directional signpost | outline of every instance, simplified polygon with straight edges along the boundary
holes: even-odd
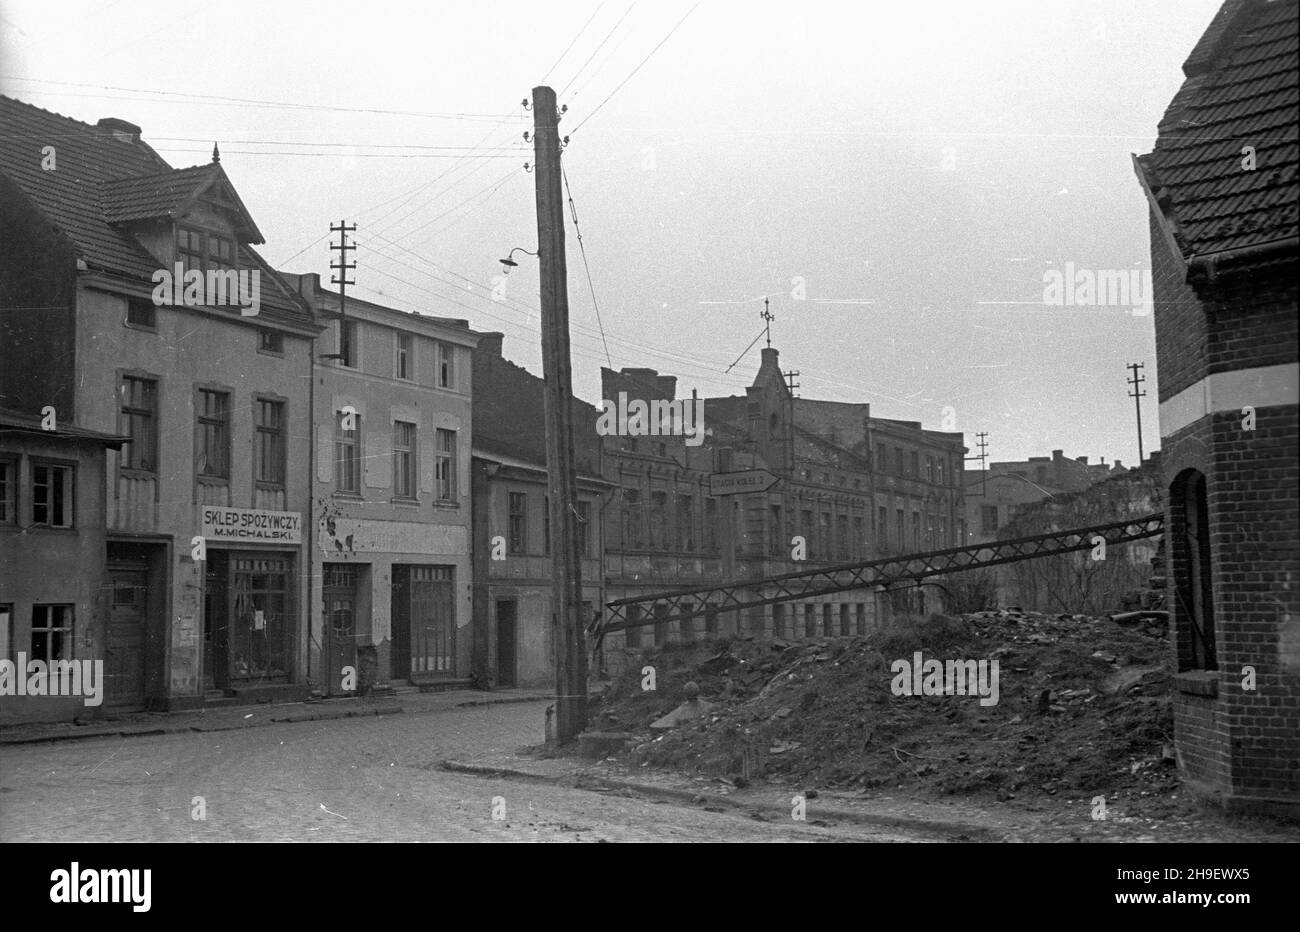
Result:
[[[709,493],[714,496],[758,492],[765,491],[780,481],[779,477],[763,469],[710,474],[709,479]]]

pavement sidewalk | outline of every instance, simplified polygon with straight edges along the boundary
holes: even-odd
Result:
[[[82,723],[63,722],[27,723],[0,726],[0,745],[15,745],[106,737],[138,737],[178,733],[224,731],[289,723],[396,714],[424,714],[466,707],[547,700],[551,695],[550,690],[502,689],[493,691],[457,690],[438,692],[405,692],[377,698],[334,698],[285,703],[263,703],[170,712],[126,712]]]

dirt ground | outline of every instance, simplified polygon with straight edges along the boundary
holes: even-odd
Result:
[[[1046,818],[1086,818],[1104,797],[1106,819],[1157,822],[1194,820],[1205,811],[1180,788],[1174,756],[1168,649],[1164,628],[1150,621],[1124,626],[1105,618],[1005,611],[901,620],[886,630],[864,637],[818,638],[796,641],[740,637],[653,649],[609,685],[593,708],[592,728],[634,734],[622,764],[706,777],[733,788],[774,783],[837,795],[886,793],[915,799],[963,801]],[[919,651],[925,659],[998,660],[999,701],[988,706],[972,695],[894,695],[892,664]],[[697,686],[704,714],[664,731],[650,725],[685,702],[693,687]],[[645,665],[654,666],[654,689],[643,689]]]

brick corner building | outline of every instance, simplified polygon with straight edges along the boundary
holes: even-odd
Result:
[[[1298,0],[1227,0],[1183,66],[1186,79],[1162,119],[1154,151],[1134,161],[1149,202],[1164,483],[1168,491],[1166,548],[1171,584],[1170,610],[1177,667],[1174,715],[1180,773],[1191,790],[1232,810],[1300,815],[1300,502],[1297,494],[1300,366],[1297,362],[1297,171],[1300,164],[1295,117]]]

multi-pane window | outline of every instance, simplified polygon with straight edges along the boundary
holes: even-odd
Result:
[[[838,559],[847,559],[849,556],[849,518],[845,515],[839,515],[837,518],[837,541]]]
[[[895,447],[895,467],[894,474],[900,477],[904,475],[904,450],[900,447]]]
[[[396,379],[408,380],[412,379],[413,345],[413,337],[409,334],[397,333],[395,339],[395,368],[394,375]]]
[[[927,455],[925,458],[926,478],[928,482],[932,483],[935,481],[934,464],[934,457]]]
[[[717,498],[705,498],[705,513],[704,534],[705,550],[714,554],[718,549],[717,526],[718,522],[717,509]]]
[[[230,237],[185,226],[178,226],[176,238],[178,260],[182,262],[185,270],[224,269],[233,269],[237,268],[235,241]]]
[[[896,545],[899,551],[903,550],[905,546],[905,510],[900,508],[896,510]]]
[[[73,647],[73,606],[56,604],[34,604],[33,609],[29,660],[40,660],[49,663],[53,661],[72,659]]]
[[[340,321],[338,354],[340,364],[350,368],[358,368],[358,325],[356,321],[344,319]]]
[[[876,539],[882,547],[887,547],[888,543],[888,509],[884,506],[879,506],[877,510],[877,516]]]
[[[283,334],[274,330],[262,329],[259,332],[259,350],[271,353],[283,353]]]
[[[416,471],[416,424],[395,420],[394,425],[393,454],[394,482],[394,493],[397,498],[415,499],[417,486]]]
[[[912,515],[913,545],[918,552],[921,548],[921,516],[919,512],[913,510]]]
[[[435,343],[436,349],[437,387],[444,388],[454,388],[455,384],[454,359],[454,346],[450,344],[439,341]]]
[[[235,247],[232,239],[209,232],[206,236],[206,267],[210,269],[232,269],[236,267],[235,256]]]
[[[152,379],[124,376],[120,388],[120,432],[131,439],[123,445],[120,463],[125,468],[153,472],[157,470],[157,382]]]
[[[436,434],[435,463],[435,493],[438,501],[455,501],[457,496],[456,479],[457,439],[456,431],[445,429],[437,429]]]
[[[591,538],[591,512],[590,501],[578,501],[577,506],[577,518],[576,522],[580,556],[588,557],[592,554],[590,544]]]
[[[667,493],[663,491],[651,491],[649,518],[650,524],[650,547],[655,548],[667,548]]]
[[[677,498],[677,548],[692,553],[695,549],[695,542],[693,512],[693,497],[689,495],[679,494]]]
[[[782,523],[782,510],[780,505],[770,505],[771,535],[770,552],[773,556],[783,553],[785,546]]]
[[[16,523],[17,519],[16,510],[17,462],[13,460],[0,460],[0,524]]]
[[[526,553],[527,541],[527,494],[520,492],[510,492],[508,496],[508,552],[515,554],[521,554]]]
[[[73,490],[74,470],[72,466],[41,463],[32,463],[32,524],[45,527],[64,528],[73,527]]]
[[[622,493],[623,505],[623,538],[624,546],[631,547],[640,547],[642,543],[642,503],[639,489],[624,489]]]
[[[285,483],[286,465],[286,442],[285,403],[277,401],[257,399],[255,403],[256,425],[255,480],[261,485],[283,487]]]
[[[177,227],[177,257],[186,271],[193,270],[202,270],[203,264],[203,236],[201,231],[185,227]]]
[[[917,451],[911,451],[910,456],[910,471],[909,475],[914,478],[919,477],[919,455]]]
[[[156,308],[152,301],[141,299],[132,298],[128,300],[126,322],[134,326],[156,329]]]
[[[855,550],[859,553],[865,552],[866,540],[865,517],[857,515],[854,520]]]
[[[196,428],[197,432],[197,467],[198,475],[211,478],[229,478],[229,450],[230,430],[229,407],[230,397],[228,392],[202,389],[198,391]]]
[[[335,468],[337,491],[360,494],[361,463],[359,415],[353,412],[338,412],[335,433]]]

